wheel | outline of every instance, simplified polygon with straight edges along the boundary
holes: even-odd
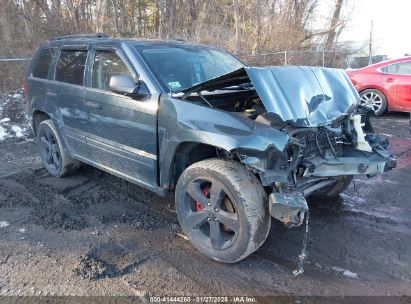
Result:
[[[63,147],[60,139],[52,121],[50,120],[43,120],[39,125],[37,129],[37,136],[36,140],[37,144],[40,154],[42,160],[45,167],[51,175],[58,177],[62,177],[70,174],[75,172],[80,166],[80,162],[74,159],[65,151]]]
[[[353,178],[352,174],[349,176],[343,176],[339,177],[337,181],[327,186],[316,191],[311,194],[312,197],[333,198],[338,197],[341,193],[345,191],[351,182]]]
[[[387,101],[385,95],[381,92],[377,90],[373,89],[369,89],[362,91],[360,94],[360,105],[371,108],[375,113],[378,116],[382,114],[386,111],[387,107]]]
[[[183,231],[193,245],[201,252],[212,259],[226,263],[233,263],[243,259],[258,249],[266,239],[271,225],[271,219],[268,208],[268,197],[259,180],[242,165],[236,161],[219,159],[209,159],[193,164],[184,171],[177,182],[176,191],[176,209],[179,221]]]

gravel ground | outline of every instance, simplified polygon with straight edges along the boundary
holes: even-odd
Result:
[[[311,201],[309,258],[303,275],[293,277],[304,234],[304,227],[288,229],[278,222],[274,223],[267,241],[260,250],[241,262],[231,265],[214,262],[199,254],[182,236],[174,210],[172,199],[161,198],[146,190],[86,165],[76,175],[60,179],[51,177],[42,166],[33,141],[29,134],[24,118],[8,104],[21,104],[15,92],[2,98],[0,104],[0,119],[11,118],[6,122],[0,122],[6,136],[0,140],[0,295],[79,295],[96,296],[203,295],[207,296],[228,295],[330,295],[334,296],[365,295],[411,295],[411,212],[410,208],[411,186],[411,138],[408,132],[407,115],[391,114],[375,120],[376,129],[390,139],[392,152],[398,157],[398,167],[387,174],[370,179],[358,177],[337,201]],[[22,136],[12,129],[13,124],[23,129]]]

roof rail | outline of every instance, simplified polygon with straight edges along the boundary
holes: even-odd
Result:
[[[109,37],[107,34],[99,32],[100,33],[90,33],[78,34],[59,36],[55,37],[50,40],[61,40],[66,39],[85,38],[107,38]]]

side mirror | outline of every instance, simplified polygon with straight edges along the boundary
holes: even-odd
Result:
[[[130,76],[124,75],[114,75],[110,77],[110,79],[109,86],[110,90],[116,93],[129,94],[133,94],[137,86],[137,85]]]

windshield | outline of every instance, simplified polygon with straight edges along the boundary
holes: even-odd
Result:
[[[240,68],[245,67],[243,63],[233,56],[226,52],[216,49],[194,46],[164,46],[146,47],[136,46],[136,48],[148,65],[149,67],[167,91],[175,93],[198,84],[231,72]]]

